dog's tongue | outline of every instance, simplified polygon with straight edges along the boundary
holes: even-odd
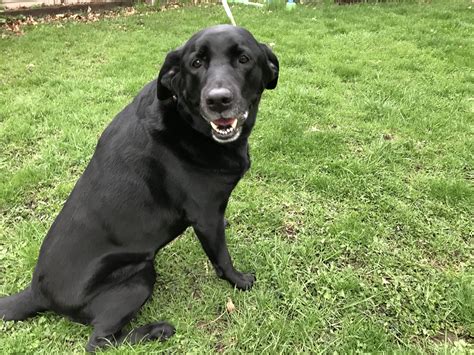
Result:
[[[215,120],[214,119],[213,123],[219,126],[231,126],[234,122],[237,119],[233,118],[223,118]]]

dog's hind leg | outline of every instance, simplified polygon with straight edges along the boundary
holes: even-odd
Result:
[[[155,274],[152,263],[150,265],[125,281],[106,290],[96,296],[89,305],[87,312],[93,316],[92,324],[94,328],[93,332],[89,339],[86,350],[91,352],[109,345],[118,345],[124,342],[127,342],[132,344],[144,340],[165,340],[174,334],[174,327],[166,322],[158,322],[145,325],[127,332],[122,329],[128,324],[151,295],[155,279]]]
[[[45,310],[46,308],[39,304],[38,300],[36,300],[34,296],[30,286],[29,285],[26,289],[14,295],[8,296],[9,297],[0,298],[0,318],[6,321],[13,320],[23,320],[34,315],[39,312]]]

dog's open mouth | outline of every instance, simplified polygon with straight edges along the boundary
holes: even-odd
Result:
[[[239,138],[242,130],[242,124],[248,116],[247,112],[240,118],[221,118],[211,121],[210,124],[212,128],[212,136],[217,142],[222,143],[227,143],[232,142]]]

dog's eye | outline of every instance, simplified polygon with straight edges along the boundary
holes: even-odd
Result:
[[[241,55],[239,58],[239,62],[243,64],[247,63],[250,60],[248,56],[244,55]]]
[[[197,58],[193,60],[191,64],[194,68],[200,68],[202,65],[202,61],[199,59]]]

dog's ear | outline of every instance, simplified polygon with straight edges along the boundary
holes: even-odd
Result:
[[[277,57],[267,45],[260,43],[260,46],[264,53],[266,57],[266,66],[264,72],[265,88],[270,90],[275,88],[277,85],[279,74],[279,62]]]
[[[182,51],[182,47],[168,53],[160,71],[157,81],[157,96],[159,100],[165,100],[171,98],[175,93],[174,87],[176,79],[179,73]]]

